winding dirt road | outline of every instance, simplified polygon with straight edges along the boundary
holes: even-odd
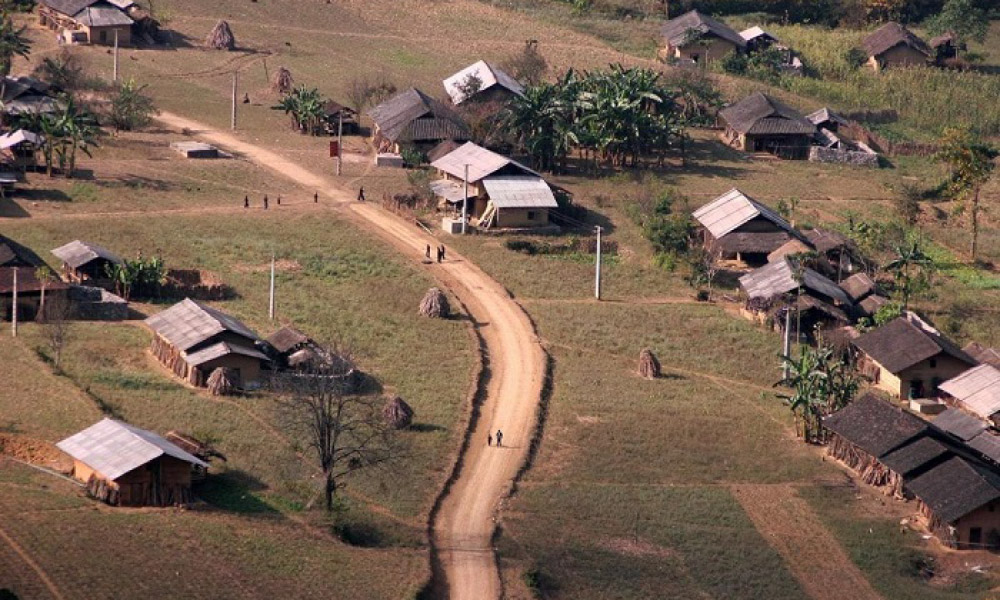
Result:
[[[499,502],[508,494],[515,476],[526,458],[542,391],[546,365],[545,355],[528,316],[502,286],[469,261],[449,250],[446,263],[426,265],[426,270],[465,305],[485,343],[489,367],[488,389],[462,462],[462,469],[443,502],[434,525],[434,542],[443,569],[449,597],[453,600],[500,598],[501,585],[491,542]],[[242,140],[233,135],[170,113],[162,113],[157,119],[171,128],[191,131],[193,135],[234,152],[308,188],[316,189],[349,210],[342,211],[355,223],[375,233],[421,265],[426,244],[438,245],[439,240],[378,207],[354,202],[352,196],[327,179],[308,170],[274,152]],[[503,431],[504,448],[486,448],[487,432]]]

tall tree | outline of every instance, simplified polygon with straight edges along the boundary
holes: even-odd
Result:
[[[995,148],[980,139],[968,129],[947,128],[940,142],[940,149],[936,156],[938,160],[947,165],[950,171],[949,190],[958,198],[967,202],[968,213],[970,218],[971,232],[970,256],[973,261],[977,260],[978,250],[979,224],[981,189],[988,182],[996,167],[995,160],[999,153]]]
[[[939,14],[926,20],[925,25],[930,35],[938,35],[949,33],[953,36],[956,51],[960,50],[965,43],[970,40],[982,43],[985,39],[990,27],[990,22],[986,11],[978,5],[975,0],[947,0]]]
[[[5,9],[0,12],[0,76],[8,76],[11,71],[14,58],[18,56],[27,59],[30,53],[30,42],[25,35],[26,27],[16,27],[9,12]]]

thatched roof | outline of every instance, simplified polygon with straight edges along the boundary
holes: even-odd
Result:
[[[719,111],[719,115],[730,128],[742,134],[753,135],[814,135],[817,127],[797,111],[772,97],[758,91]]]
[[[981,364],[966,371],[940,384],[939,389],[959,401],[963,407],[984,419],[988,419],[1000,411],[1000,369],[988,364]]]
[[[301,346],[312,342],[311,338],[296,328],[289,326],[285,326],[278,330],[266,339],[266,342],[281,354],[285,354]]]
[[[929,508],[937,518],[946,523],[952,523],[964,516],[1000,498],[1000,475],[982,466],[960,457],[953,457],[907,483],[907,488]]]
[[[824,301],[807,294],[796,299],[795,303],[796,309],[804,313],[811,310],[838,321],[842,324],[849,324],[851,321],[850,317],[842,310]]]
[[[206,45],[211,48],[229,50],[235,50],[235,38],[227,21],[221,19],[213,28],[208,35],[206,39]]]
[[[953,435],[959,439],[966,442],[980,435],[986,430],[988,426],[986,422],[959,409],[953,408],[948,408],[932,420],[933,424],[941,430]]]
[[[271,84],[271,90],[280,94],[286,94],[291,92],[294,87],[294,79],[289,69],[283,66],[275,71]],[[327,114],[331,114],[329,110],[327,110]]]
[[[963,347],[963,351],[971,356],[980,363],[990,364],[996,367],[1000,368],[1000,353],[997,349],[985,346],[977,342],[972,342]]]
[[[974,366],[976,362],[950,341],[913,313],[909,313],[863,335],[854,341],[854,345],[872,359],[893,374],[898,373],[929,358],[945,354]]]
[[[741,287],[749,298],[770,299],[797,290],[799,283],[795,277],[795,272],[790,262],[786,259],[782,259],[764,266],[740,277],[739,282]],[[801,285],[804,291],[813,295],[818,294],[823,298],[829,299],[845,305],[851,305],[850,300],[846,294],[836,283],[810,268],[803,268]]]
[[[730,42],[741,49],[746,47],[746,41],[733,29],[721,22],[696,10],[693,10],[678,17],[669,20],[662,25],[661,34],[670,45],[679,46],[690,42],[698,38],[691,33],[697,32],[700,36],[714,36]]]
[[[251,347],[259,340],[258,336],[238,319],[188,298],[169,308],[146,319],[145,324],[176,348],[185,351],[223,332],[230,332],[247,339]]]
[[[825,427],[874,457],[881,457],[926,433],[929,429],[930,425],[918,417],[872,394],[865,394],[835,413],[824,418],[823,423]]]
[[[862,47],[868,56],[879,56],[891,49],[901,45],[907,46],[925,55],[930,56],[931,51],[925,42],[902,25],[896,22],[889,22],[877,29],[862,42]]]
[[[877,287],[875,281],[865,273],[861,272],[849,277],[840,283],[840,287],[844,290],[853,301],[857,302],[872,293],[876,291]]]
[[[102,260],[119,265],[123,260],[113,253],[101,246],[88,242],[75,240],[50,251],[65,264],[73,269],[77,269],[95,260]]]
[[[495,87],[502,88],[518,96],[524,96],[524,87],[514,78],[499,68],[485,61],[481,60],[474,63],[443,80],[444,88],[455,105],[461,104],[468,98],[460,88],[472,75],[480,80],[480,87],[476,93],[484,92]]]
[[[798,237],[802,236],[787,221],[771,208],[755,200],[734,187],[709,203],[695,210],[692,216],[715,238],[719,239],[751,221],[758,218],[763,218],[789,234]],[[781,245],[777,243],[769,252]]]
[[[466,139],[468,135],[467,128],[462,118],[445,105],[413,87],[402,92],[371,109],[368,113],[376,124],[381,135],[393,142],[409,142],[454,139]]]
[[[713,241],[711,247],[715,250],[728,254],[741,253],[745,254],[752,253],[774,253],[776,248],[782,248],[792,239],[786,232],[738,232],[728,234]],[[768,254],[769,261],[772,254]]]
[[[929,436],[923,436],[879,458],[880,462],[893,471],[905,477],[910,475],[919,470],[927,468],[953,454],[951,448],[941,441]]]
[[[943,45],[954,43],[955,39],[954,35],[950,32],[946,32],[946,33],[936,36],[930,39],[928,43],[929,47],[933,48],[937,48]]]
[[[854,244],[848,237],[838,232],[825,229],[813,228],[803,232],[804,236],[809,240],[815,250],[820,253],[827,253],[842,248],[853,248]]]

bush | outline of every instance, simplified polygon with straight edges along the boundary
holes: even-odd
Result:
[[[407,167],[417,167],[427,162],[427,156],[422,152],[414,148],[404,148],[400,153],[403,159],[404,163]]]
[[[127,79],[120,84],[115,95],[112,99],[111,116],[111,121],[116,130],[123,131],[131,131],[147,126],[151,121],[153,115],[158,113],[151,98],[143,93],[147,85],[138,85],[134,79]]]

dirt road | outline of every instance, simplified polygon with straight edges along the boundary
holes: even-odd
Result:
[[[498,503],[508,492],[513,479],[526,457],[542,391],[545,368],[545,355],[528,317],[501,286],[472,263],[449,250],[446,263],[426,265],[428,272],[465,305],[484,340],[489,358],[489,386],[460,474],[443,504],[434,527],[434,536],[452,600],[499,598],[501,590],[491,540]],[[353,202],[350,194],[336,187],[332,181],[307,170],[276,153],[241,140],[237,137],[170,113],[162,113],[157,119],[176,130],[188,129],[199,138],[235,152],[302,185],[319,191],[347,209],[343,212],[354,222],[377,234],[414,261],[422,264],[425,246],[438,244],[439,240],[397,217],[372,205]],[[504,448],[486,448],[486,435],[499,429],[504,433]]]

